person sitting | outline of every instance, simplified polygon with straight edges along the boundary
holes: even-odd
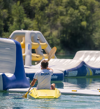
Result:
[[[41,70],[37,71],[34,76],[33,80],[30,85],[33,86],[35,85],[36,81],[38,81],[37,90],[40,89],[50,89],[55,90],[55,84],[53,84],[55,83],[51,84],[51,75],[53,75],[53,69],[49,68],[48,65],[48,61],[47,60],[43,60],[41,63]]]

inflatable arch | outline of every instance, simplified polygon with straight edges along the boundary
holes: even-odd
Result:
[[[29,81],[26,77],[24,69],[22,54],[22,52],[21,48],[20,43],[14,40],[10,39],[0,38],[0,90],[4,90],[12,88],[26,88],[30,86]]]
[[[35,61],[40,61],[44,58],[46,58],[47,60],[48,56],[48,55],[51,49],[50,45],[48,43],[40,31],[36,31],[22,30],[17,30],[13,32],[10,36],[11,39],[14,39],[18,41],[19,42],[20,42],[22,48],[23,58],[24,60],[25,58],[25,64],[26,66],[30,66],[33,64],[30,62]],[[33,50],[34,48],[36,53],[32,53],[32,48]],[[43,50],[41,49],[44,49],[46,53],[47,54],[43,54]],[[56,56],[52,57],[55,58],[56,58]]]

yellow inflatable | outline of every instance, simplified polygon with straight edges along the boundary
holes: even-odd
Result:
[[[36,54],[32,54],[32,61],[38,61],[42,60],[43,56],[41,55]],[[23,59],[25,59],[25,54],[23,54]]]
[[[36,54],[32,53],[32,61],[38,61],[42,60],[43,56],[41,55]]]
[[[19,43],[21,44],[21,48],[25,48],[25,43],[23,42]]]
[[[39,44],[34,42],[32,42],[32,49],[37,49],[39,46]]]
[[[34,98],[59,98],[61,94],[59,90],[56,88],[55,89],[55,90],[44,89],[38,90],[35,88],[34,88],[30,91],[29,95]]]
[[[32,49],[37,49],[39,46],[39,44],[34,42],[32,42]],[[42,49],[45,49],[48,45],[45,43],[40,43]],[[25,44],[26,43],[22,42],[20,43],[22,48],[25,48]]]
[[[22,48],[25,48],[25,37],[23,37],[23,41],[20,43]]]
[[[34,54],[33,52],[32,57],[32,61],[38,61],[42,60],[43,57],[46,59],[48,59],[48,54],[43,54],[43,56],[42,55]],[[23,59],[25,59],[25,54],[23,54]],[[56,57],[54,56],[51,58],[54,59]]]
[[[41,61],[43,57],[46,59],[48,59],[48,54],[43,54],[43,56],[41,55],[37,55],[39,54],[32,53],[32,61]],[[32,45],[32,49],[37,49],[39,46],[40,45],[41,45],[41,49],[46,49],[48,45],[47,43],[41,43],[41,42],[39,43],[41,44],[33,42],[31,43]],[[22,48],[23,58],[25,61],[25,37],[23,37],[23,41],[20,43]],[[55,58],[55,56],[51,57],[54,58]]]
[[[44,58],[47,59],[48,59],[48,54],[43,54]],[[54,56],[51,58],[54,59],[56,57]]]
[[[32,49],[37,49],[39,46],[39,44],[34,42],[34,44],[32,41]],[[21,42],[21,47],[24,48],[25,48],[25,43],[23,42]]]
[[[48,46],[47,43],[40,43],[42,49],[48,48],[46,47]]]

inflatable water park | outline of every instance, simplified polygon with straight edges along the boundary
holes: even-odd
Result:
[[[26,30],[16,30],[8,37],[10,38],[0,38],[0,89],[1,91],[6,90],[9,92],[23,92],[27,91],[30,86],[30,81],[33,80],[34,74],[41,68],[40,64],[42,59],[48,59],[50,52],[52,49],[47,41],[43,35],[40,31]],[[49,61],[49,68],[50,66],[53,70],[53,73],[51,81],[63,81],[64,77],[71,77],[96,76],[100,76],[100,51],[92,50],[83,50],[76,52],[76,53],[73,59],[58,59],[55,54],[52,57]],[[58,90],[62,93],[60,94],[68,94],[95,95],[100,95],[100,94],[99,90],[84,90],[74,90],[60,89]],[[33,61],[37,63],[38,64],[34,65],[32,63]]]

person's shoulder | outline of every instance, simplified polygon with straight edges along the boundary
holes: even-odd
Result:
[[[47,70],[48,72],[53,73],[53,70],[49,69],[51,70]]]
[[[35,73],[37,74],[41,73],[41,70],[39,70]]]
[[[53,70],[48,70],[52,73],[53,73]]]

